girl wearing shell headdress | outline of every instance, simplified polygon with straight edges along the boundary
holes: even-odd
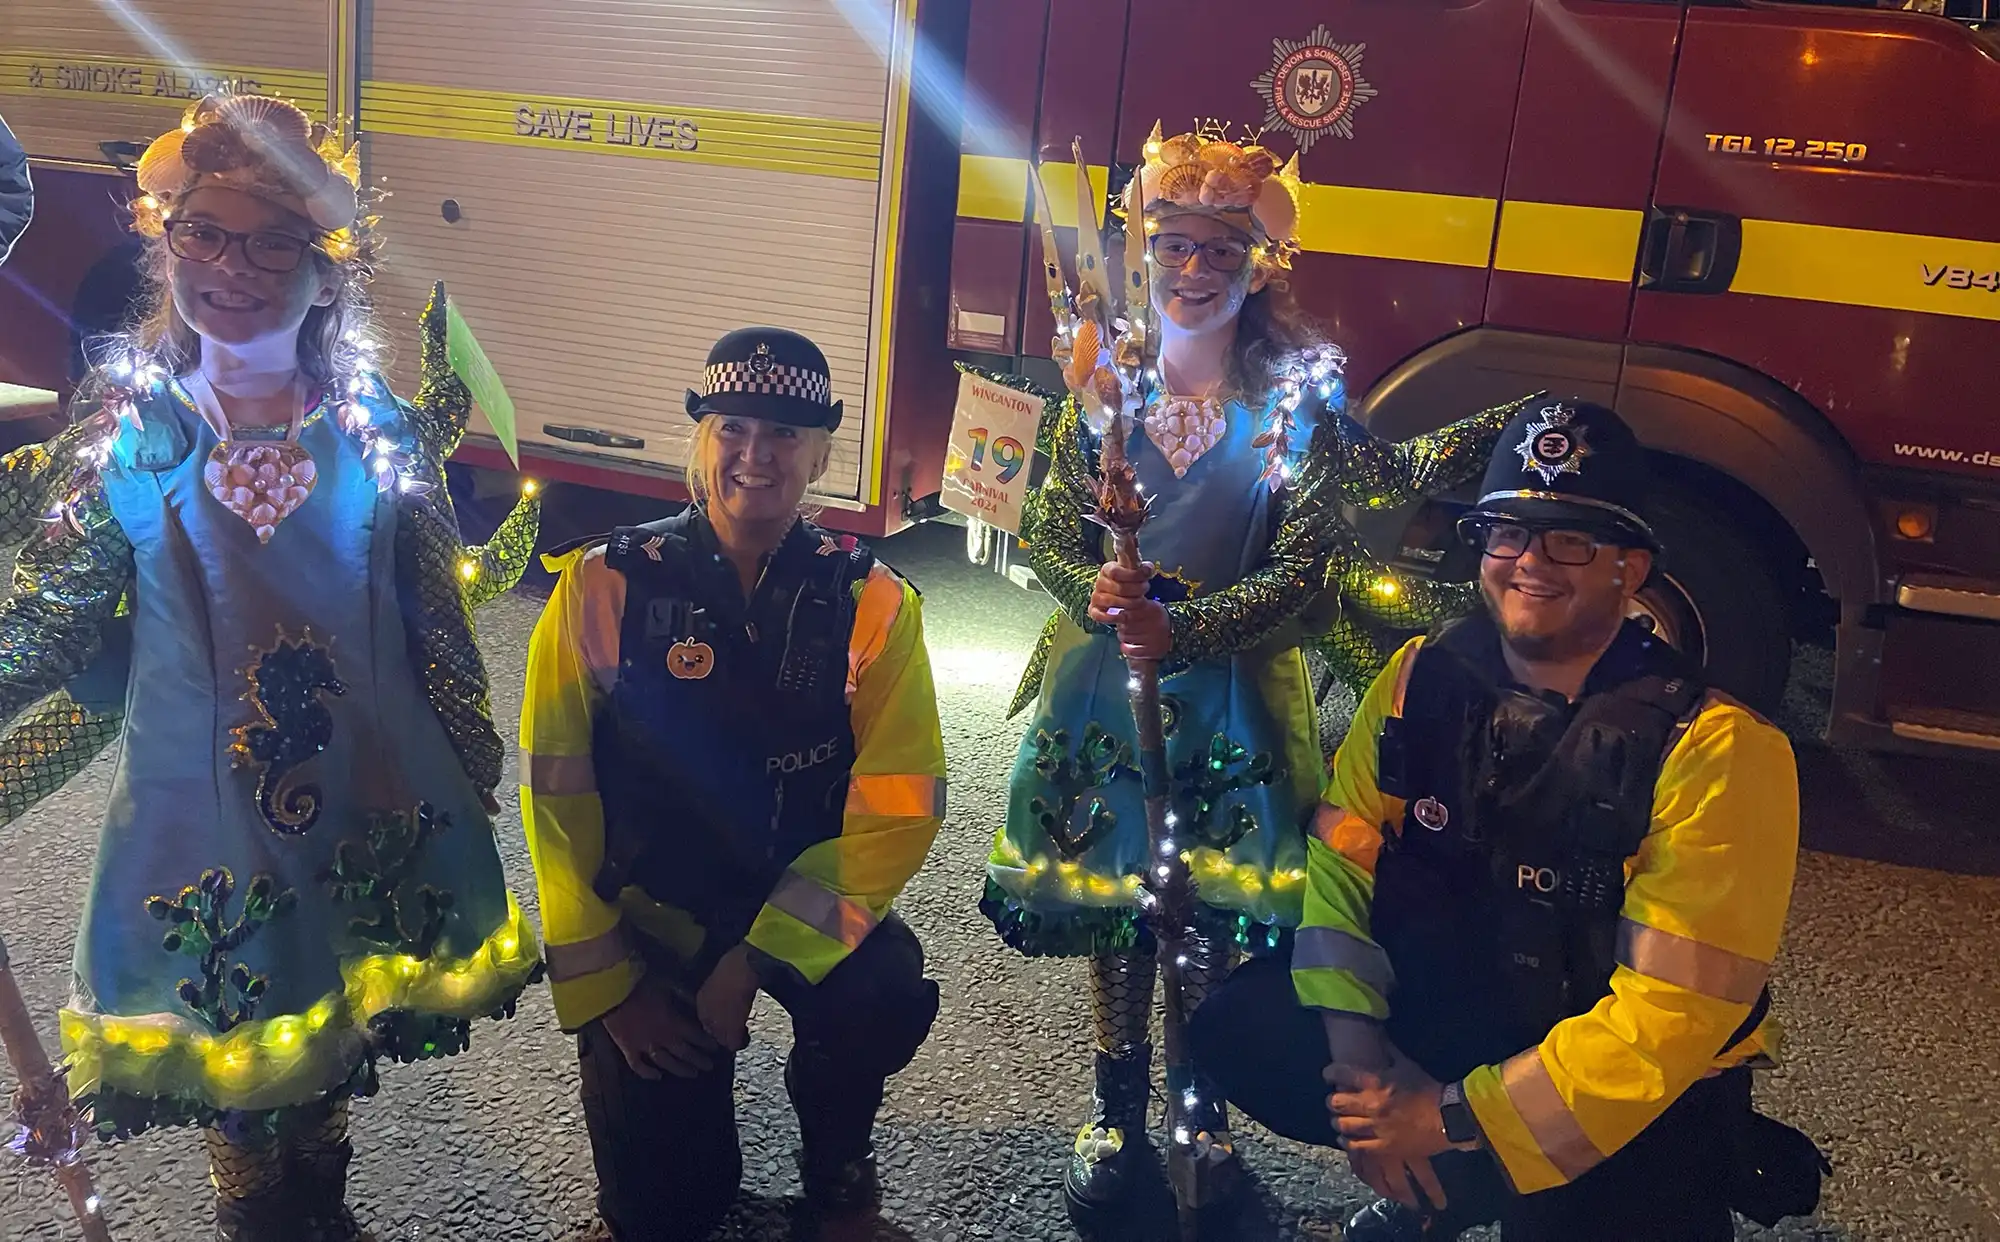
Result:
[[[1145,1126],[1155,972],[1152,941],[1137,898],[1150,855],[1124,656],[1159,660],[1172,812],[1195,883],[1202,936],[1183,976],[1198,993],[1224,976],[1238,948],[1265,949],[1302,914],[1306,828],[1319,793],[1322,758],[1299,617],[1322,590],[1336,590],[1345,607],[1331,640],[1338,670],[1365,683],[1380,658],[1360,619],[1419,628],[1462,602],[1451,592],[1392,574],[1365,552],[1339,506],[1391,506],[1476,475],[1514,407],[1492,410],[1403,445],[1379,442],[1343,413],[1342,354],[1309,326],[1288,285],[1297,221],[1298,166],[1209,130],[1163,140],[1157,127],[1123,199],[1130,237],[1145,237],[1160,357],[1127,451],[1150,507],[1141,541],[1150,563],[1130,572],[1107,556],[1099,529],[1086,524],[1099,430],[1080,423],[1077,401],[1051,402],[1040,445],[1053,462],[1023,521],[1033,569],[1061,606],[1042,635],[1012,708],[1036,707],[1011,776],[1006,819],[990,859],[983,909],[1009,944],[1027,954],[1088,957],[1096,1041],[1096,1094],[1070,1158],[1064,1189],[1073,1209],[1086,1215],[1120,1209],[1132,1188],[1128,1140]],[[1198,1081],[1166,1085],[1198,1103],[1174,1141],[1225,1186],[1236,1163],[1221,1102]],[[1071,387],[1088,387],[1105,342],[1076,340]]]
[[[56,494],[49,524],[17,553],[17,594],[0,606],[0,721],[50,697],[0,748],[0,805],[9,817],[64,777],[122,721],[122,745],[78,942],[73,996],[59,1023],[74,1091],[106,1138],[179,1123],[204,1127],[221,1238],[344,1241],[361,1236],[345,1206],[347,1098],[372,1091],[376,1059],[414,1060],[464,1049],[472,1019],[506,1012],[540,967],[532,933],[504,882],[489,819],[503,761],[468,609],[517,572],[534,537],[535,505],[527,500],[487,550],[462,547],[441,470],[464,430],[471,399],[445,363],[443,289],[423,314],[423,383],[413,403],[397,399],[375,368],[363,293],[371,246],[351,153],[290,103],[238,95],[202,100],[141,159],[135,225],[147,242],[153,305],[127,350],[85,381],[76,425],[44,449],[9,458],[4,512],[41,487]]]

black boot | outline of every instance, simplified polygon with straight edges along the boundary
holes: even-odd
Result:
[[[1122,1207],[1133,1189],[1135,1154],[1145,1143],[1147,1099],[1150,1087],[1150,1044],[1140,1043],[1123,1056],[1097,1052],[1094,1072],[1096,1081],[1090,1118],[1080,1129],[1072,1151],[1064,1181],[1065,1194],[1073,1210],[1089,1213]]]
[[[844,1081],[818,1061],[816,1070],[801,1070],[801,1061],[815,1056],[813,1050],[796,1045],[786,1063],[784,1079],[788,1095],[800,1120],[802,1147],[797,1159],[807,1206],[821,1219],[862,1217],[872,1214],[880,1202],[880,1185],[871,1140],[874,1119],[882,1101],[883,1083],[879,1080],[863,1081],[850,1076]]]
[[[872,1213],[880,1204],[880,1186],[875,1157],[872,1151],[855,1159],[824,1163],[815,1161],[809,1152],[800,1152],[798,1161],[805,1198],[809,1206],[820,1216],[851,1216]]]

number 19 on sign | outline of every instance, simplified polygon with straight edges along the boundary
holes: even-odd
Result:
[[[1004,435],[991,440],[993,464],[1000,469],[996,482],[1004,485],[1012,482],[1025,463],[1026,453],[1021,442],[1013,437]],[[972,446],[969,469],[975,472],[981,471],[991,433],[990,428],[971,428],[968,433]]]
[[[1022,504],[1032,477],[1033,446],[1042,409],[1041,399],[967,372],[962,376],[941,478],[940,500],[943,506],[1001,530],[1019,534]]]

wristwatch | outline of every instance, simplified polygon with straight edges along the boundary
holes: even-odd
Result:
[[[1475,1114],[1465,1098],[1462,1080],[1444,1084],[1441,1095],[1440,1111],[1445,1138],[1454,1145],[1477,1143],[1481,1137]]]

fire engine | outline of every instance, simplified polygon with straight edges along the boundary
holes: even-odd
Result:
[[[1226,125],[1300,157],[1305,182],[1297,288],[1349,358],[1350,413],[1380,435],[1401,438],[1531,390],[1570,394],[1616,407],[1656,455],[1664,565],[1640,606],[1657,629],[1706,660],[1718,684],[1767,709],[1782,696],[1794,639],[1832,638],[1830,739],[1843,745],[2000,750],[2000,433],[1981,375],[2000,350],[2000,36],[1975,0],[1264,0],[731,0],[612,4],[518,0],[0,0],[0,108],[36,158],[41,215],[0,284],[0,382],[61,393],[69,374],[78,295],[119,291],[121,169],[189,98],[222,85],[269,90],[355,122],[391,248],[376,290],[392,330],[407,323],[432,278],[444,278],[515,395],[526,466],[546,478],[675,497],[687,427],[679,394],[722,329],[765,320],[803,329],[825,346],[850,409],[820,501],[825,520],[876,536],[934,514],[958,359],[1054,380],[1028,170],[1073,179],[1073,139],[1109,199],[1153,125]],[[1369,529],[1381,553],[1421,572],[1443,556],[1457,496]],[[490,437],[464,450],[474,466],[505,464]]]

